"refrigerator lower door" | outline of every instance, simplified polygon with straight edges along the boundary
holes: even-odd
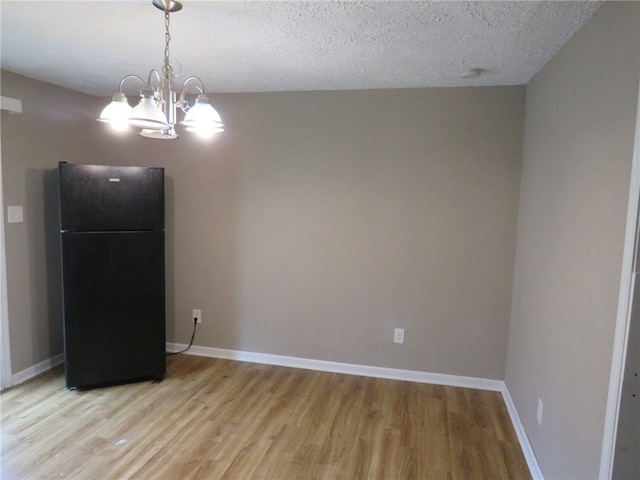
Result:
[[[65,362],[66,384],[68,388],[81,388],[146,379],[162,379],[166,368],[165,340],[164,231],[150,232],[118,232],[76,233],[66,232],[62,234]]]

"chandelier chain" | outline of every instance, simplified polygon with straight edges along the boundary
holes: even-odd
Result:
[[[169,48],[171,38],[169,26],[170,26],[169,11],[165,9],[165,41],[164,64],[162,69],[165,79],[173,78],[173,69],[170,63],[170,46]]]

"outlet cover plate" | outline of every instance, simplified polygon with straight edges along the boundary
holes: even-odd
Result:
[[[541,399],[539,397],[538,401],[537,412],[536,418],[539,426],[542,422],[543,410],[543,403]]]

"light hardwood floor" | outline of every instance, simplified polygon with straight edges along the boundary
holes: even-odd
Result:
[[[28,382],[4,391],[0,396],[2,415],[2,479],[208,479],[476,479],[531,478],[500,393],[313,371],[183,355],[169,357],[166,380],[158,384],[146,382],[85,391],[66,391],[62,369],[58,367]]]

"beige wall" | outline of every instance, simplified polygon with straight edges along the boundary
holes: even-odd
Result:
[[[66,155],[76,162],[164,166],[167,174],[167,274],[168,340],[185,343],[191,334],[191,308],[202,308],[204,318],[195,340],[198,345],[406,369],[500,379],[504,378],[520,169],[524,99],[524,87],[219,95],[214,98],[228,129],[213,145],[183,139],[169,143],[129,136],[113,136],[92,118],[100,111],[93,99],[68,92],[77,104],[90,107],[85,133],[63,142],[73,152]],[[8,242],[8,255],[14,259],[9,272],[11,315],[14,372],[61,350],[59,340],[45,346],[33,342],[33,331],[59,339],[60,331],[32,312],[30,291],[47,285],[43,270],[31,267],[43,245],[26,243],[24,235]],[[34,142],[30,129],[16,125],[6,139],[3,125],[3,160],[5,164],[6,202],[42,202],[42,191],[24,184],[12,190],[10,185],[26,174],[22,159]],[[29,82],[30,92],[18,89],[20,82],[2,80],[3,95],[24,98],[48,86]],[[61,155],[43,145],[35,170],[54,168]],[[405,346],[392,344],[394,326],[407,329]],[[86,150],[82,144],[97,133],[97,140]]]
[[[2,72],[2,95],[22,100],[23,114],[2,113],[2,156],[4,205],[23,205],[25,222],[5,225],[8,290],[8,306],[12,368],[15,373],[61,353],[63,348],[60,314],[60,296],[59,265],[55,179],[51,174],[59,161],[80,162],[90,157],[97,140],[92,134],[97,99],[6,72]]]
[[[597,478],[600,458],[618,298],[638,94],[640,47],[639,2],[607,2],[527,87],[525,132],[512,313],[509,337],[506,381],[543,472],[546,478]],[[536,415],[538,397],[544,404],[542,426],[537,426]]]
[[[149,143],[136,138],[111,145],[103,160],[145,158],[166,168],[173,188],[171,240],[175,257],[169,261],[174,279],[175,340],[185,342],[189,337],[191,308],[201,308],[205,317],[196,342],[200,345],[372,365],[503,379],[518,191],[523,105],[523,88],[499,88],[227,95],[216,100],[229,129],[218,144],[204,150],[190,148],[187,138],[147,155]],[[406,328],[406,345],[392,344],[393,327]],[[133,155],[126,149],[134,145],[140,149]]]

